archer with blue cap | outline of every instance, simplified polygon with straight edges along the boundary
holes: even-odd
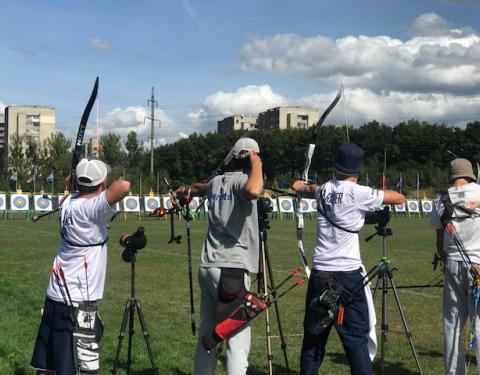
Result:
[[[317,200],[317,235],[313,257],[312,270],[307,293],[304,326],[304,336],[301,354],[301,375],[317,374],[324,358],[326,345],[331,328],[335,327],[343,344],[352,374],[372,375],[372,363],[376,350],[375,325],[375,312],[373,308],[373,302],[369,288],[363,288],[352,296],[344,304],[343,318],[325,322],[324,309],[319,309],[317,302],[324,293],[331,295],[337,294],[342,302],[341,288],[354,290],[363,278],[364,267],[361,261],[358,233],[365,223],[365,214],[370,211],[380,210],[384,204],[399,204],[404,202],[405,198],[402,194],[389,190],[379,190],[357,184],[358,178],[364,166],[364,149],[353,143],[345,143],[339,147],[334,162],[335,177],[321,185],[308,184],[301,180],[295,181],[292,188],[303,195]]]

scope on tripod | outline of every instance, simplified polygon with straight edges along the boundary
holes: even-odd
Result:
[[[373,224],[377,224],[380,227],[385,227],[388,223],[389,222],[391,217],[390,212],[390,206],[386,206],[381,210],[371,212],[367,212],[365,215],[365,224],[369,225]]]
[[[270,200],[263,197],[259,197],[257,201],[257,212],[259,221],[259,225],[260,231],[261,231],[265,229],[269,229],[269,216],[268,216],[272,211],[273,213],[273,208],[272,204]]]
[[[146,245],[147,241],[146,237],[144,233],[144,228],[140,226],[137,229],[137,231],[130,235],[125,235],[121,236],[119,242],[121,246],[126,247],[122,254],[123,260],[127,262],[132,262],[133,258],[137,251],[143,249]]]

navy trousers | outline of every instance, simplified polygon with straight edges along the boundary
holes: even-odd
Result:
[[[350,368],[351,374],[358,375],[369,375],[373,374],[372,365],[368,351],[368,341],[369,323],[368,308],[363,287],[353,296],[349,293],[342,293],[341,300],[345,310],[344,320],[342,325],[337,324],[336,319],[319,335],[311,335],[305,327],[304,320],[304,336],[301,354],[301,375],[317,375],[325,354],[325,349],[332,326],[334,326],[342,342]],[[305,320],[312,299],[321,294],[327,288],[328,272],[314,270],[311,275],[307,291]],[[357,287],[363,278],[360,269],[355,271],[339,272],[330,272],[341,285],[352,290]]]

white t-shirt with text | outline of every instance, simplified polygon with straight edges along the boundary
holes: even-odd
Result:
[[[61,243],[53,263],[53,268],[60,272],[60,266],[63,270],[72,301],[79,302],[88,300],[93,301],[101,299],[103,295],[106,271],[107,255],[107,244],[99,245],[107,240],[108,234],[106,219],[117,211],[108,204],[105,191],[92,198],[83,198],[73,194],[64,199],[60,213],[60,223]],[[55,276],[52,271],[47,292],[48,297],[56,301],[65,302]],[[63,280],[60,280],[60,284],[65,293]],[[87,268],[83,267],[86,260]]]
[[[382,209],[384,196],[383,191],[360,185],[350,181],[332,179],[316,189],[315,196],[317,203],[317,228],[317,238],[313,256],[313,269],[328,271],[348,271],[360,268],[362,264],[360,253],[358,234],[345,231],[334,226],[326,219],[322,213],[326,214],[331,221],[341,227],[353,231],[358,231],[364,226],[365,212]],[[325,213],[319,194],[323,194],[326,211]]]

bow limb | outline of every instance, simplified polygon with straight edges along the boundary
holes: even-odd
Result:
[[[341,84],[335,98],[323,113],[312,131],[310,139],[305,154],[305,164],[301,179],[306,183],[308,183],[308,176],[312,158],[315,150],[317,134],[320,128],[329,114],[338,103],[343,93],[343,84]],[[303,241],[303,234],[304,222],[302,204],[302,194],[298,192],[294,201],[296,220],[297,244],[303,267],[308,278],[310,277],[310,268],[306,259]]]
[[[334,99],[321,116],[319,120],[313,129],[310,137],[309,144],[307,147],[305,154],[305,163],[304,170],[302,174],[302,179],[306,184],[308,181],[308,175],[311,162],[316,145],[316,140],[319,130],[327,117],[339,101],[343,93],[344,88],[342,83],[340,86],[336,96]]]
[[[69,180],[68,190],[77,190],[78,187],[74,180],[73,176],[77,165],[79,163],[82,151],[83,141],[84,136],[89,117],[98,93],[99,78],[97,75],[94,86],[89,99],[83,113],[77,133],[77,135],[74,147],[72,154],[72,162]]]

